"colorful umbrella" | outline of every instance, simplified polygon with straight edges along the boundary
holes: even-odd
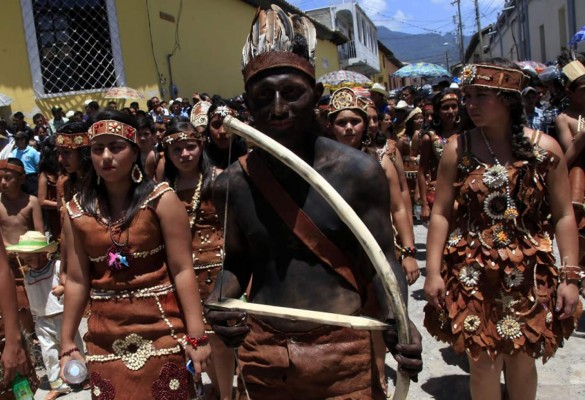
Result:
[[[394,72],[392,76],[397,77],[403,78],[410,77],[422,77],[426,78],[447,76],[448,77],[452,75],[444,68],[438,65],[430,63],[423,63],[421,62],[407,65]]]
[[[573,37],[569,42],[569,46],[573,46],[580,42],[585,41],[585,26],[583,26]]]
[[[13,101],[13,99],[6,95],[0,93],[0,107],[2,107],[10,105]]]
[[[125,87],[114,87],[109,89],[106,93],[104,97],[114,99],[139,99],[144,100],[145,96],[141,93],[133,88]]]
[[[542,63],[535,61],[519,61],[515,63],[522,69],[530,69],[538,73],[542,72],[546,67],[546,65]]]
[[[340,70],[328,73],[320,77],[316,82],[322,83],[326,88],[334,90],[338,89],[342,87],[370,86],[374,83],[366,76],[356,72],[345,70]]]

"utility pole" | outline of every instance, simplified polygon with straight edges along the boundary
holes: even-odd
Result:
[[[479,9],[478,0],[474,0],[475,6],[476,20],[478,36],[480,48],[480,52],[479,56],[481,62],[483,59],[484,49],[483,42],[483,38],[481,30],[480,17]]]
[[[458,12],[457,11],[458,22],[458,26],[459,50],[460,62],[463,63],[464,61],[464,53],[463,32],[463,28],[461,12],[461,0],[456,0],[451,3],[451,5],[457,4]]]

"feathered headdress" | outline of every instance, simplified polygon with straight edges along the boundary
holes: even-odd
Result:
[[[316,31],[314,25],[307,17],[294,14],[288,14],[276,5],[271,5],[271,8],[266,10],[258,9],[242,52],[242,62],[244,81],[248,82],[250,78],[259,72],[268,69],[280,67],[291,67],[304,72],[315,79],[315,63]]]

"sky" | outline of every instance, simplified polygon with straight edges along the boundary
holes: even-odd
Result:
[[[414,34],[427,33],[443,33],[456,32],[456,27],[453,18],[457,13],[457,7],[454,0],[357,0],[359,4],[375,24],[385,26],[392,30]],[[480,15],[480,23],[482,28],[496,21],[497,16],[503,7],[505,0],[478,0]],[[460,0],[463,25],[465,35],[471,35],[476,32],[475,7],[475,0]],[[286,0],[291,4],[305,11],[317,8],[335,5],[356,0]]]

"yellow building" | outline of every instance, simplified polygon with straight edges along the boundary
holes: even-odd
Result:
[[[380,73],[373,76],[372,80],[385,86],[388,91],[404,86],[406,84],[403,78],[392,77],[392,74],[405,65],[402,62],[396,58],[392,51],[385,46],[381,41],[378,41],[380,69]],[[407,82],[411,82],[409,78]]]
[[[7,107],[0,107],[0,116],[6,117],[15,111],[22,111],[28,120],[38,111],[51,118],[50,109],[57,104],[65,110],[83,110],[85,100],[97,100],[102,106],[106,106],[105,91],[112,86],[127,86],[138,90],[148,98],[156,96],[166,99],[178,97],[191,97],[194,91],[230,97],[243,93],[243,82],[241,74],[241,51],[257,8],[270,2],[262,0],[83,0],[66,2],[47,0],[2,0],[4,21],[0,26],[0,52],[3,56],[0,65],[0,92],[12,98],[14,103]],[[317,76],[339,69],[337,45],[347,41],[344,36],[316,23],[318,41],[316,53]],[[288,12],[301,12],[282,0],[273,1]],[[140,108],[146,108],[143,100]]]

